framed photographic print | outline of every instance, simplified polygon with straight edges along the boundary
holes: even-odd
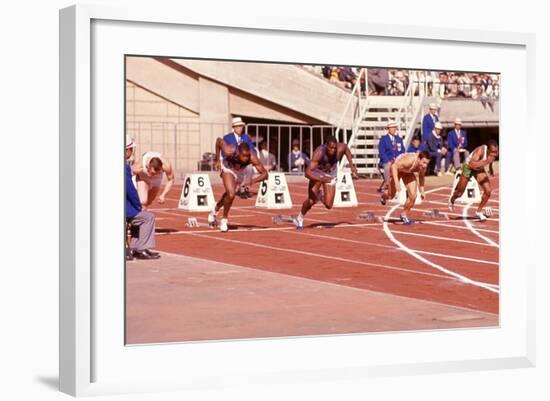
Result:
[[[435,29],[352,23],[340,24],[272,18],[233,26],[224,21],[149,10],[74,5],[60,12],[61,242],[60,283],[60,390],[75,395],[213,388],[251,383],[266,383],[531,366],[534,362],[534,304],[533,261],[521,252],[531,248],[526,189],[531,183],[518,168],[527,156],[513,150],[534,135],[530,123],[534,39],[531,35]]]

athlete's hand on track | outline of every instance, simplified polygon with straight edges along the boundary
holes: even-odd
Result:
[[[421,198],[423,200],[427,199],[426,198],[425,192],[423,191],[420,192]]]
[[[164,196],[160,196],[158,200],[159,205],[160,204],[164,204],[165,202],[165,198]]]
[[[216,160],[214,165],[214,169],[215,171],[219,171],[221,167],[221,163],[220,160]]]
[[[352,169],[351,175],[352,177],[352,179],[359,179],[359,175],[358,174],[357,169]]]

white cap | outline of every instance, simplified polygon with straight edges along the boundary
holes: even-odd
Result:
[[[435,123],[434,128],[441,129],[443,128],[441,123],[439,121]]]
[[[430,103],[429,108],[432,109],[437,109],[440,107],[435,103]]]
[[[462,125],[462,120],[460,118],[456,118],[454,122],[455,125]]]
[[[242,120],[242,118],[240,117],[236,117],[232,119],[232,127],[239,126],[244,126],[245,124]]]
[[[128,135],[126,135],[126,149],[135,148],[137,146],[132,138]]]
[[[391,120],[387,122],[386,127],[387,128],[393,128],[393,127],[397,128],[398,126],[398,125],[395,121]]]

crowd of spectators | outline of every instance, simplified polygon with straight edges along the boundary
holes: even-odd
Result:
[[[499,75],[495,74],[442,71],[425,71],[398,69],[367,68],[367,81],[362,76],[361,83],[361,93],[371,95],[399,96],[404,95],[410,83],[416,94],[424,90],[428,96],[436,96],[440,98],[467,98],[478,99],[492,108],[492,99],[499,98]],[[352,89],[356,83],[360,72],[360,68],[343,66],[303,66],[305,68],[344,88]]]

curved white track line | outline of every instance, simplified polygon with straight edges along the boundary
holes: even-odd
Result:
[[[428,265],[440,271],[458,279],[463,282],[469,284],[485,289],[494,293],[499,293],[498,287],[492,284],[479,282],[466,277],[456,273],[436,264],[421,256],[416,253],[395,238],[388,226],[387,221],[384,221],[383,225],[384,231],[390,240],[395,244],[401,249],[409,254],[414,257]],[[389,210],[385,216],[385,220],[388,220],[393,212],[402,205],[396,204]],[[433,192],[440,188],[432,190]]]
[[[470,203],[463,207],[462,215],[464,224],[477,236],[487,242],[487,244],[494,247],[499,248],[499,244],[498,244],[492,240],[486,237],[477,231],[470,222],[468,218],[468,211],[472,204]]]

